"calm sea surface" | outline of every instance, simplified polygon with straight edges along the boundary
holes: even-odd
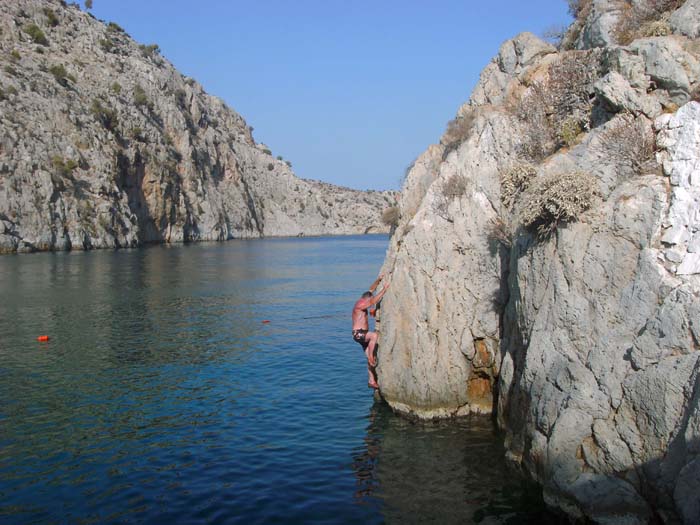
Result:
[[[437,424],[415,424],[395,416],[366,389],[366,369],[361,349],[350,337],[350,311],[354,301],[376,277],[389,241],[384,235],[340,238],[277,239],[81,253],[50,253],[0,257],[0,522],[5,524],[46,523],[446,523],[538,522],[543,518],[539,494],[505,469],[500,442],[488,417]],[[35,341],[43,333],[52,337],[47,344]]]

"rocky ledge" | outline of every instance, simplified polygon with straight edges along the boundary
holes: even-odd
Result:
[[[56,0],[21,0],[0,3],[0,248],[0,252],[127,247],[149,242],[173,242],[256,237],[389,232],[390,225],[382,221],[382,213],[396,204],[394,192],[358,191],[295,177],[290,164],[253,140],[251,127],[219,98],[208,95],[195,80],[182,75],[161,55],[157,45],[139,45],[116,24],[98,21],[77,6]]]
[[[378,371],[382,396],[396,411],[420,418],[451,417],[475,412],[494,414],[505,433],[506,454],[513,466],[542,484],[547,504],[573,518],[602,523],[700,523],[700,165],[700,2],[571,1],[576,19],[558,48],[527,33],[506,42],[482,74],[480,82],[441,138],[416,160],[404,183],[398,223],[383,270],[393,273],[392,284],[383,301]]]

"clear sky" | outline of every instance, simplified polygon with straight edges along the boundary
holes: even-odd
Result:
[[[525,30],[539,35],[548,27],[568,24],[567,3],[563,0],[344,0],[93,0],[92,13],[99,19],[116,22],[141,44],[158,43],[164,56],[184,74],[196,78],[209,93],[222,98],[254,127],[255,140],[267,144],[275,154],[291,161],[296,175],[360,189],[397,189],[406,167],[430,144],[437,142],[447,123],[470,94],[483,68],[497,52],[501,42]]]

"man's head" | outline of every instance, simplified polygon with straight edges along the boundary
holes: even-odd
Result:
[[[362,294],[362,298],[368,298],[372,297],[372,293],[371,291],[367,291]]]

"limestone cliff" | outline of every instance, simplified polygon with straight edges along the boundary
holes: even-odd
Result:
[[[574,2],[577,18],[558,49],[527,33],[505,43],[485,70],[468,103],[461,108],[440,141],[417,159],[403,186],[400,222],[393,236],[383,271],[392,273],[392,284],[383,301],[378,371],[381,394],[395,410],[423,418],[494,412],[506,437],[507,455],[511,462],[543,485],[546,502],[571,516],[601,523],[700,522],[700,157],[700,79],[700,2],[621,2],[598,0]]]
[[[139,45],[116,24],[99,22],[76,6],[55,0],[17,0],[0,4],[0,252],[133,246],[141,243],[231,239],[245,237],[364,233],[389,231],[381,219],[382,211],[396,203],[392,192],[363,192],[297,178],[285,161],[275,158],[263,144],[256,144],[244,119],[219,99],[205,93],[201,85],[177,72],[154,45]]]

